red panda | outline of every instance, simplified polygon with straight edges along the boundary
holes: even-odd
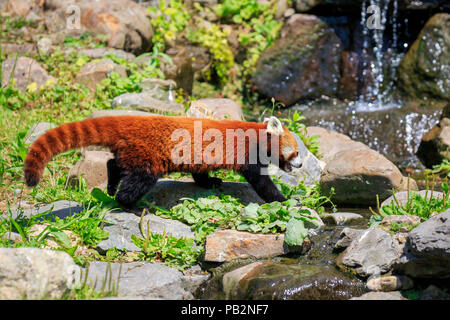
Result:
[[[195,118],[163,116],[119,116],[97,118],[64,124],[48,131],[37,139],[31,146],[27,155],[24,168],[25,179],[28,186],[36,186],[39,182],[46,164],[55,155],[70,149],[95,145],[107,146],[115,156],[107,162],[108,180],[107,191],[125,209],[133,209],[137,201],[152,188],[163,174],[174,172],[190,172],[198,185],[207,188],[220,185],[221,179],[209,177],[207,172],[222,168],[236,171],[245,178],[261,198],[267,202],[286,200],[267,174],[263,175],[262,170],[267,168],[268,163],[263,161],[261,151],[277,160],[280,168],[287,171],[301,166],[297,143],[294,137],[281,123],[277,118],[271,117],[262,123],[228,120],[215,120]],[[238,138],[234,137],[229,141],[225,138],[234,130],[247,133],[253,130],[257,133],[251,140],[249,133],[243,149],[234,143]],[[183,142],[183,134],[187,134],[194,138]],[[272,151],[272,142],[276,140],[278,143]],[[216,148],[210,147],[214,142]],[[200,134],[200,142],[196,139]],[[232,147],[227,143],[232,141]]]

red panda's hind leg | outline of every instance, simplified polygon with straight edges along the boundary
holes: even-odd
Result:
[[[140,171],[133,171],[135,172],[127,173],[123,174],[123,178],[121,179],[115,199],[124,210],[132,212],[139,215],[142,213],[142,209],[140,210],[136,208],[136,204],[156,183],[159,177],[157,176],[150,175],[147,173]]]
[[[222,181],[221,179],[214,177],[209,177],[208,173],[207,172],[205,173],[192,173],[192,176],[196,184],[201,187],[208,189],[210,189],[214,187],[218,187],[221,185]]]
[[[115,196],[117,191],[117,189],[121,179],[121,170],[117,163],[116,159],[115,158],[107,161],[107,170],[108,180],[107,191],[110,196]]]

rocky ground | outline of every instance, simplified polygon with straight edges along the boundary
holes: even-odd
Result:
[[[449,299],[450,217],[448,186],[442,185],[442,192],[424,190],[393,163],[391,158],[346,135],[316,126],[295,133],[303,166],[287,174],[271,165],[270,174],[297,204],[294,208],[280,204],[277,212],[303,211],[314,223],[306,224],[306,236],[300,246],[287,246],[286,221],[256,222],[255,215],[269,209],[246,182],[235,175],[225,177],[224,182],[213,194],[233,197],[215,198],[196,185],[189,176],[173,175],[162,178],[145,198],[151,212],[142,217],[114,208],[114,200],[103,193],[107,182],[106,162],[113,156],[108,150],[96,147],[83,148],[78,155],[66,155],[63,174],[44,176],[52,183],[31,191],[14,187],[19,175],[0,183],[5,198],[0,211],[0,299],[275,299],[434,300]],[[83,57],[71,60],[77,67],[68,84],[81,90],[76,95],[92,100],[101,97],[111,102],[107,105],[81,106],[75,120],[104,116],[165,114],[218,119],[246,119],[247,112],[236,99],[213,97],[183,100],[195,91],[194,81],[211,72],[213,49],[187,43],[168,46],[158,65],[159,73],[138,77],[134,68],[143,68],[151,57],[141,54],[149,51],[157,32],[143,6],[128,0],[100,1],[7,1],[0,1],[3,13],[33,21],[43,27],[23,28],[24,43],[16,38],[7,43],[2,40],[2,84],[14,82],[16,90],[23,93],[52,91],[52,84],[60,85],[65,73],[48,62],[48,57]],[[336,33],[336,25],[309,12],[327,5],[328,1],[294,1],[291,8],[286,1],[279,1],[277,17],[285,23],[275,44],[261,55],[249,80],[253,90],[289,105],[303,99],[318,99],[324,96],[352,98],[361,90],[353,79],[348,46]],[[429,19],[401,63],[399,70],[399,90],[413,97],[428,95],[445,102],[449,97],[448,84],[448,13],[438,13]],[[448,104],[438,124],[423,138],[417,156],[429,167],[448,159]],[[21,138],[22,152],[43,133],[61,123],[65,111],[59,111],[56,119],[34,117]],[[58,45],[77,39],[86,31],[107,36],[103,47]],[[65,8],[74,2],[81,10],[82,32],[66,30]],[[235,214],[234,219],[247,219],[248,225],[219,224],[229,218],[218,213]],[[442,46],[444,54],[436,56],[428,40],[431,36]],[[311,152],[303,141],[314,136],[318,144],[318,152]],[[307,71],[285,82],[286,75],[292,68]],[[104,97],[98,92],[105,81],[114,91]],[[209,24],[218,20],[212,10],[202,12]],[[437,57],[442,68],[431,72],[428,63]],[[217,213],[203,220],[193,214],[197,211]],[[432,1],[431,12],[441,5],[441,1]],[[119,79],[132,79],[131,89]],[[1,146],[13,145],[13,139],[3,137],[6,143]],[[239,43],[233,49],[237,56],[242,47]],[[410,6],[409,1],[401,1],[401,9]],[[61,98],[56,96],[44,101],[53,103]],[[11,114],[6,125],[18,120]],[[17,103],[9,96],[9,108]],[[30,103],[36,110],[37,97]],[[354,5],[343,1],[344,8]]]

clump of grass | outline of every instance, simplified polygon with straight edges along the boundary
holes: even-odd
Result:
[[[420,217],[422,222],[428,219],[434,214],[440,213],[450,208],[449,193],[449,185],[445,181],[441,185],[444,194],[443,197],[435,197],[433,191],[429,192],[428,187],[423,198],[420,194],[413,191],[408,191],[408,201],[404,204],[400,203],[397,198],[394,190],[392,191],[393,195],[393,201],[389,204],[380,207],[378,196],[377,197],[377,212],[376,212],[370,208],[372,215],[370,223],[371,225],[379,223],[384,217],[391,215],[411,215]]]

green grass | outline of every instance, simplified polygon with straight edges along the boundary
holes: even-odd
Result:
[[[422,222],[430,218],[433,214],[440,213],[450,208],[450,201],[449,188],[447,183],[443,182],[441,186],[444,194],[443,198],[435,197],[431,191],[426,193],[423,197],[420,194],[413,191],[409,191],[408,196],[408,201],[404,204],[400,203],[397,199],[395,191],[393,189],[393,196],[394,200],[389,204],[380,207],[379,201],[377,205],[377,212],[372,210],[372,216],[370,221],[370,225],[378,224],[385,217],[391,215],[410,215],[420,217]],[[394,226],[395,229],[400,226]]]

